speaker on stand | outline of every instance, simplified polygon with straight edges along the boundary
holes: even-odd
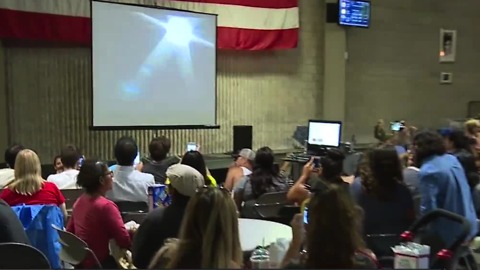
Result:
[[[238,126],[233,126],[233,154],[237,154],[241,149],[246,148],[252,149],[253,131],[253,127],[248,125],[236,125]]]

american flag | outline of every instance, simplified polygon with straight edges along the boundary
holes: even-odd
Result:
[[[295,48],[298,42],[299,18],[298,0],[156,0],[152,0],[150,4],[177,9],[209,13],[218,15],[218,39],[217,44],[219,49],[248,50],[270,50]],[[20,39],[52,41],[91,45],[90,0],[0,0],[0,39]],[[147,2],[138,0],[139,4]]]

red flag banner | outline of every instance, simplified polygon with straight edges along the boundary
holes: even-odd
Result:
[[[270,50],[295,48],[298,42],[299,18],[298,0],[170,0],[157,0],[155,5],[170,8],[215,14],[218,14],[218,49],[246,50]],[[91,40],[90,0],[0,0],[0,39],[21,39],[66,42],[90,46]]]

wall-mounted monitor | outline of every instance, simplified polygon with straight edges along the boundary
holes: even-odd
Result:
[[[358,27],[368,28],[370,26],[371,4],[369,1],[353,0],[339,0],[338,19],[340,25]]]

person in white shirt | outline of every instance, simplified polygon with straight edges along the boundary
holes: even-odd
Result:
[[[235,156],[235,160],[234,164],[230,167],[225,180],[224,187],[232,192],[233,189],[242,178],[251,174],[253,169],[253,165],[255,157],[255,153],[252,149],[244,148]]]
[[[81,188],[77,184],[77,177],[79,172],[78,167],[79,160],[82,156],[80,152],[76,146],[70,144],[65,146],[62,150],[60,155],[63,166],[63,172],[55,174],[48,176],[47,181],[55,183],[60,190],[71,189],[77,189]]]
[[[6,149],[4,157],[8,168],[0,169],[0,189],[2,189],[9,183],[14,180],[15,176],[14,175],[14,170],[15,162],[17,155],[21,150],[25,149],[22,145],[16,144],[14,144]]]
[[[138,147],[134,139],[130,137],[122,137],[117,142],[114,149],[116,159],[118,164],[114,172],[114,181],[112,190],[107,193],[107,198],[115,202],[144,202],[148,203],[148,187],[155,184],[154,177],[153,175],[141,172],[135,169],[134,165],[134,161],[138,153]]]

